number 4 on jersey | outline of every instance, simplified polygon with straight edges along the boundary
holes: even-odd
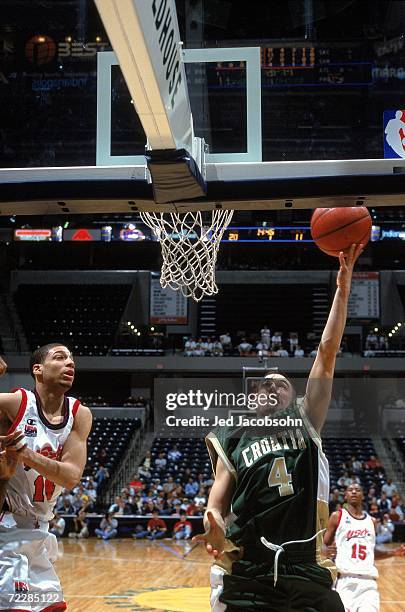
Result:
[[[44,502],[46,498],[49,502],[52,498],[53,494],[55,490],[55,484],[52,482],[46,479],[40,474],[36,479],[34,483],[35,490],[33,500],[35,502]]]
[[[268,481],[269,487],[278,486],[279,488],[279,496],[285,496],[294,494],[294,491],[292,483],[291,473],[287,472],[286,462],[284,457],[279,457],[274,460],[269,476]]]

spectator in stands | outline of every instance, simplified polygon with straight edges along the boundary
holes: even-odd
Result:
[[[195,480],[191,477],[190,477],[187,484],[185,486],[185,490],[184,488],[185,495],[189,498],[193,498],[197,495],[198,489],[198,483],[194,481]]]
[[[147,451],[145,456],[142,462],[142,465],[149,471],[151,468],[152,462],[152,458],[151,451]]]
[[[388,338],[384,333],[380,333],[378,337],[378,346],[379,350],[389,350],[389,340]]]
[[[182,456],[182,454],[180,450],[178,449],[178,445],[176,444],[168,453],[168,457],[169,461],[177,462]]]
[[[390,517],[392,521],[396,522],[403,521],[404,519],[404,512],[402,508],[401,500],[398,494],[397,493],[393,493],[391,501],[391,508],[389,512]]]
[[[206,504],[203,504],[201,501],[197,506],[197,508],[194,513],[195,516],[204,516],[205,511],[206,507]]]
[[[289,345],[289,351],[292,355],[298,347],[299,340],[298,338],[298,334],[295,332],[290,332],[288,341]]]
[[[279,347],[282,345],[282,335],[280,331],[276,331],[272,337],[271,340],[271,347],[273,350],[277,350],[276,347],[278,348]]]
[[[63,497],[63,506],[60,508],[60,512],[66,514],[75,514],[75,510],[68,496]]]
[[[180,520],[175,523],[173,530],[173,539],[179,540],[182,539],[186,540],[190,539],[192,531],[192,526],[191,522],[187,520],[187,516],[183,510],[180,514]]]
[[[336,488],[330,493],[329,500],[329,507],[330,513],[336,511],[338,504],[342,504],[344,500],[344,496],[340,490]]]
[[[374,331],[372,330],[367,334],[365,348],[371,350],[377,350],[378,348],[378,339]]]
[[[130,514],[132,513],[132,509],[130,505],[121,497],[123,496],[116,496],[115,501],[110,507],[108,510],[109,514],[120,515]]]
[[[219,340],[215,340],[213,344],[213,356],[223,356],[224,354],[224,350],[222,345],[220,341]]]
[[[351,459],[351,469],[353,473],[357,475],[358,474],[362,471],[363,467],[362,463],[359,459],[354,456],[352,456]]]
[[[370,458],[365,464],[366,469],[371,470],[375,472],[379,470],[381,468],[381,464],[377,457],[375,455],[371,455]]]
[[[393,494],[398,492],[397,485],[393,484],[392,479],[388,479],[387,481],[382,487],[381,491],[386,494],[387,498],[390,499],[392,498]]]
[[[283,348],[283,347],[278,345],[274,345],[273,356],[282,357],[289,357],[288,351]]]
[[[227,333],[222,334],[219,336],[219,340],[222,346],[224,354],[229,354],[232,350],[232,343],[231,338],[229,332],[225,332]]]
[[[376,490],[374,487],[370,487],[365,500],[365,505],[366,503],[367,508],[370,508],[371,503],[376,503]]]
[[[198,505],[198,504],[203,503],[205,507],[207,500],[206,494],[204,488],[200,488],[199,492],[198,493],[194,498],[194,502]]]
[[[58,538],[63,536],[65,529],[65,519],[58,514],[58,512],[54,512],[54,518],[50,520],[49,527],[49,532],[54,535]]]
[[[347,471],[345,471],[343,475],[338,479],[337,483],[339,487],[346,489],[352,482],[352,480]]]
[[[107,468],[102,465],[100,465],[95,475],[95,480],[97,484],[97,492],[99,491],[103,484],[105,480],[109,478],[109,473],[107,469]]]
[[[88,495],[83,492],[83,488],[81,484],[78,490],[74,496],[72,501],[72,505],[74,509],[75,514],[82,508],[86,509],[89,499]]]
[[[256,344],[255,349],[259,355],[259,356],[266,357],[268,356],[268,352],[269,346],[261,341],[260,341]]]
[[[260,332],[261,336],[261,343],[265,345],[269,348],[271,340],[271,333],[270,329],[266,323],[263,328],[262,328]]]
[[[392,542],[394,532],[395,528],[388,514],[384,512],[383,518],[378,523],[376,533],[376,543],[379,544],[385,543]]]
[[[185,356],[193,356],[195,348],[196,348],[196,344],[195,340],[191,338],[187,338],[187,339],[184,346],[184,352]]]
[[[65,501],[66,499],[70,507],[71,506],[73,498],[73,497],[67,488],[63,488],[61,494],[58,498],[55,509],[59,512],[62,511],[65,513],[70,513],[69,511],[65,510],[66,504],[65,506]]]
[[[164,452],[160,452],[157,459],[155,459],[155,469],[160,472],[164,471],[166,468],[167,464],[167,460]]]
[[[174,481],[173,476],[168,476],[167,480],[168,481],[163,484],[163,490],[167,495],[167,493],[171,493],[175,488],[176,487],[176,483]]]
[[[138,469],[138,476],[145,480],[150,480],[152,477],[151,471],[146,468],[144,464],[141,464]]]
[[[386,493],[381,493],[381,498],[377,501],[380,513],[380,515],[382,515],[389,512],[391,508],[391,502],[387,497]]]
[[[86,514],[85,510],[81,509],[78,513],[78,515],[74,518],[73,523],[74,531],[69,533],[69,538],[78,538],[80,539],[89,537],[89,532],[88,525],[89,521]]]
[[[146,538],[151,540],[162,539],[165,535],[167,531],[167,525],[163,519],[159,518],[157,509],[154,509],[152,513],[152,518],[148,522],[145,530],[142,525],[137,525],[136,530],[132,537],[136,539],[141,539]]]
[[[104,540],[108,540],[117,536],[118,530],[118,521],[114,517],[114,513],[107,512],[103,519],[102,519],[100,523],[100,527],[95,529],[95,532],[98,538],[100,538]]]
[[[380,516],[380,513],[376,498],[374,498],[371,502],[369,506],[369,510],[368,511],[371,517],[377,520],[379,520]]]
[[[319,345],[318,345],[310,352],[309,357],[314,358],[317,356],[318,348]]]
[[[131,496],[133,496],[137,494],[141,491],[143,484],[139,476],[139,472],[136,472],[132,478],[129,484],[129,491]],[[145,463],[142,464],[145,465]]]
[[[237,347],[240,355],[243,356],[248,356],[251,354],[252,346],[247,340],[245,336]]]
[[[302,348],[297,344],[295,349],[294,352],[294,357],[299,357],[297,358],[304,357],[304,352]]]

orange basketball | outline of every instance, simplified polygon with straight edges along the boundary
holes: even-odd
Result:
[[[362,206],[355,207],[325,208],[317,208],[314,212],[311,219],[311,232],[313,239],[319,248],[328,255],[338,257],[341,251],[347,252],[352,244],[367,244],[370,238],[372,222],[371,217],[366,207]]]

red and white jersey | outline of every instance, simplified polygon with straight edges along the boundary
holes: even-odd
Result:
[[[80,401],[70,397],[65,397],[63,411],[63,419],[60,424],[54,425],[47,420],[43,412],[40,399],[36,392],[21,389],[22,399],[18,413],[8,433],[12,432],[18,428],[24,432],[27,445],[31,450],[51,459],[60,460],[63,447],[72,429],[75,417]],[[37,520],[48,521],[53,518],[53,509],[62,487],[51,482],[41,475],[34,469],[19,462],[16,471],[10,480],[7,487],[6,500],[9,509],[13,514],[23,516],[34,516]]]
[[[345,508],[340,511],[339,523],[335,535],[335,541],[337,548],[337,555],[335,561],[339,574],[346,575],[360,575],[374,578],[378,578],[378,571],[374,564],[375,533],[375,529],[373,521],[370,515],[365,512],[363,518],[359,519],[352,516]]]

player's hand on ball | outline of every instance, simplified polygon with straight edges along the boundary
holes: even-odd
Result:
[[[363,244],[353,244],[350,248],[349,252],[346,255],[342,252],[339,253],[339,262],[340,266],[337,277],[337,285],[340,290],[348,294],[350,291],[351,282],[354,265],[363,250],[364,246]]]
[[[0,358],[0,376],[3,376],[5,373],[7,369],[7,365],[3,358],[1,356]]]
[[[223,529],[217,522],[212,512],[207,510],[207,518],[209,522],[209,527],[205,533],[196,535],[192,539],[193,542],[204,542],[208,553],[214,556],[214,558],[219,558],[224,551],[225,543],[225,535]]]

